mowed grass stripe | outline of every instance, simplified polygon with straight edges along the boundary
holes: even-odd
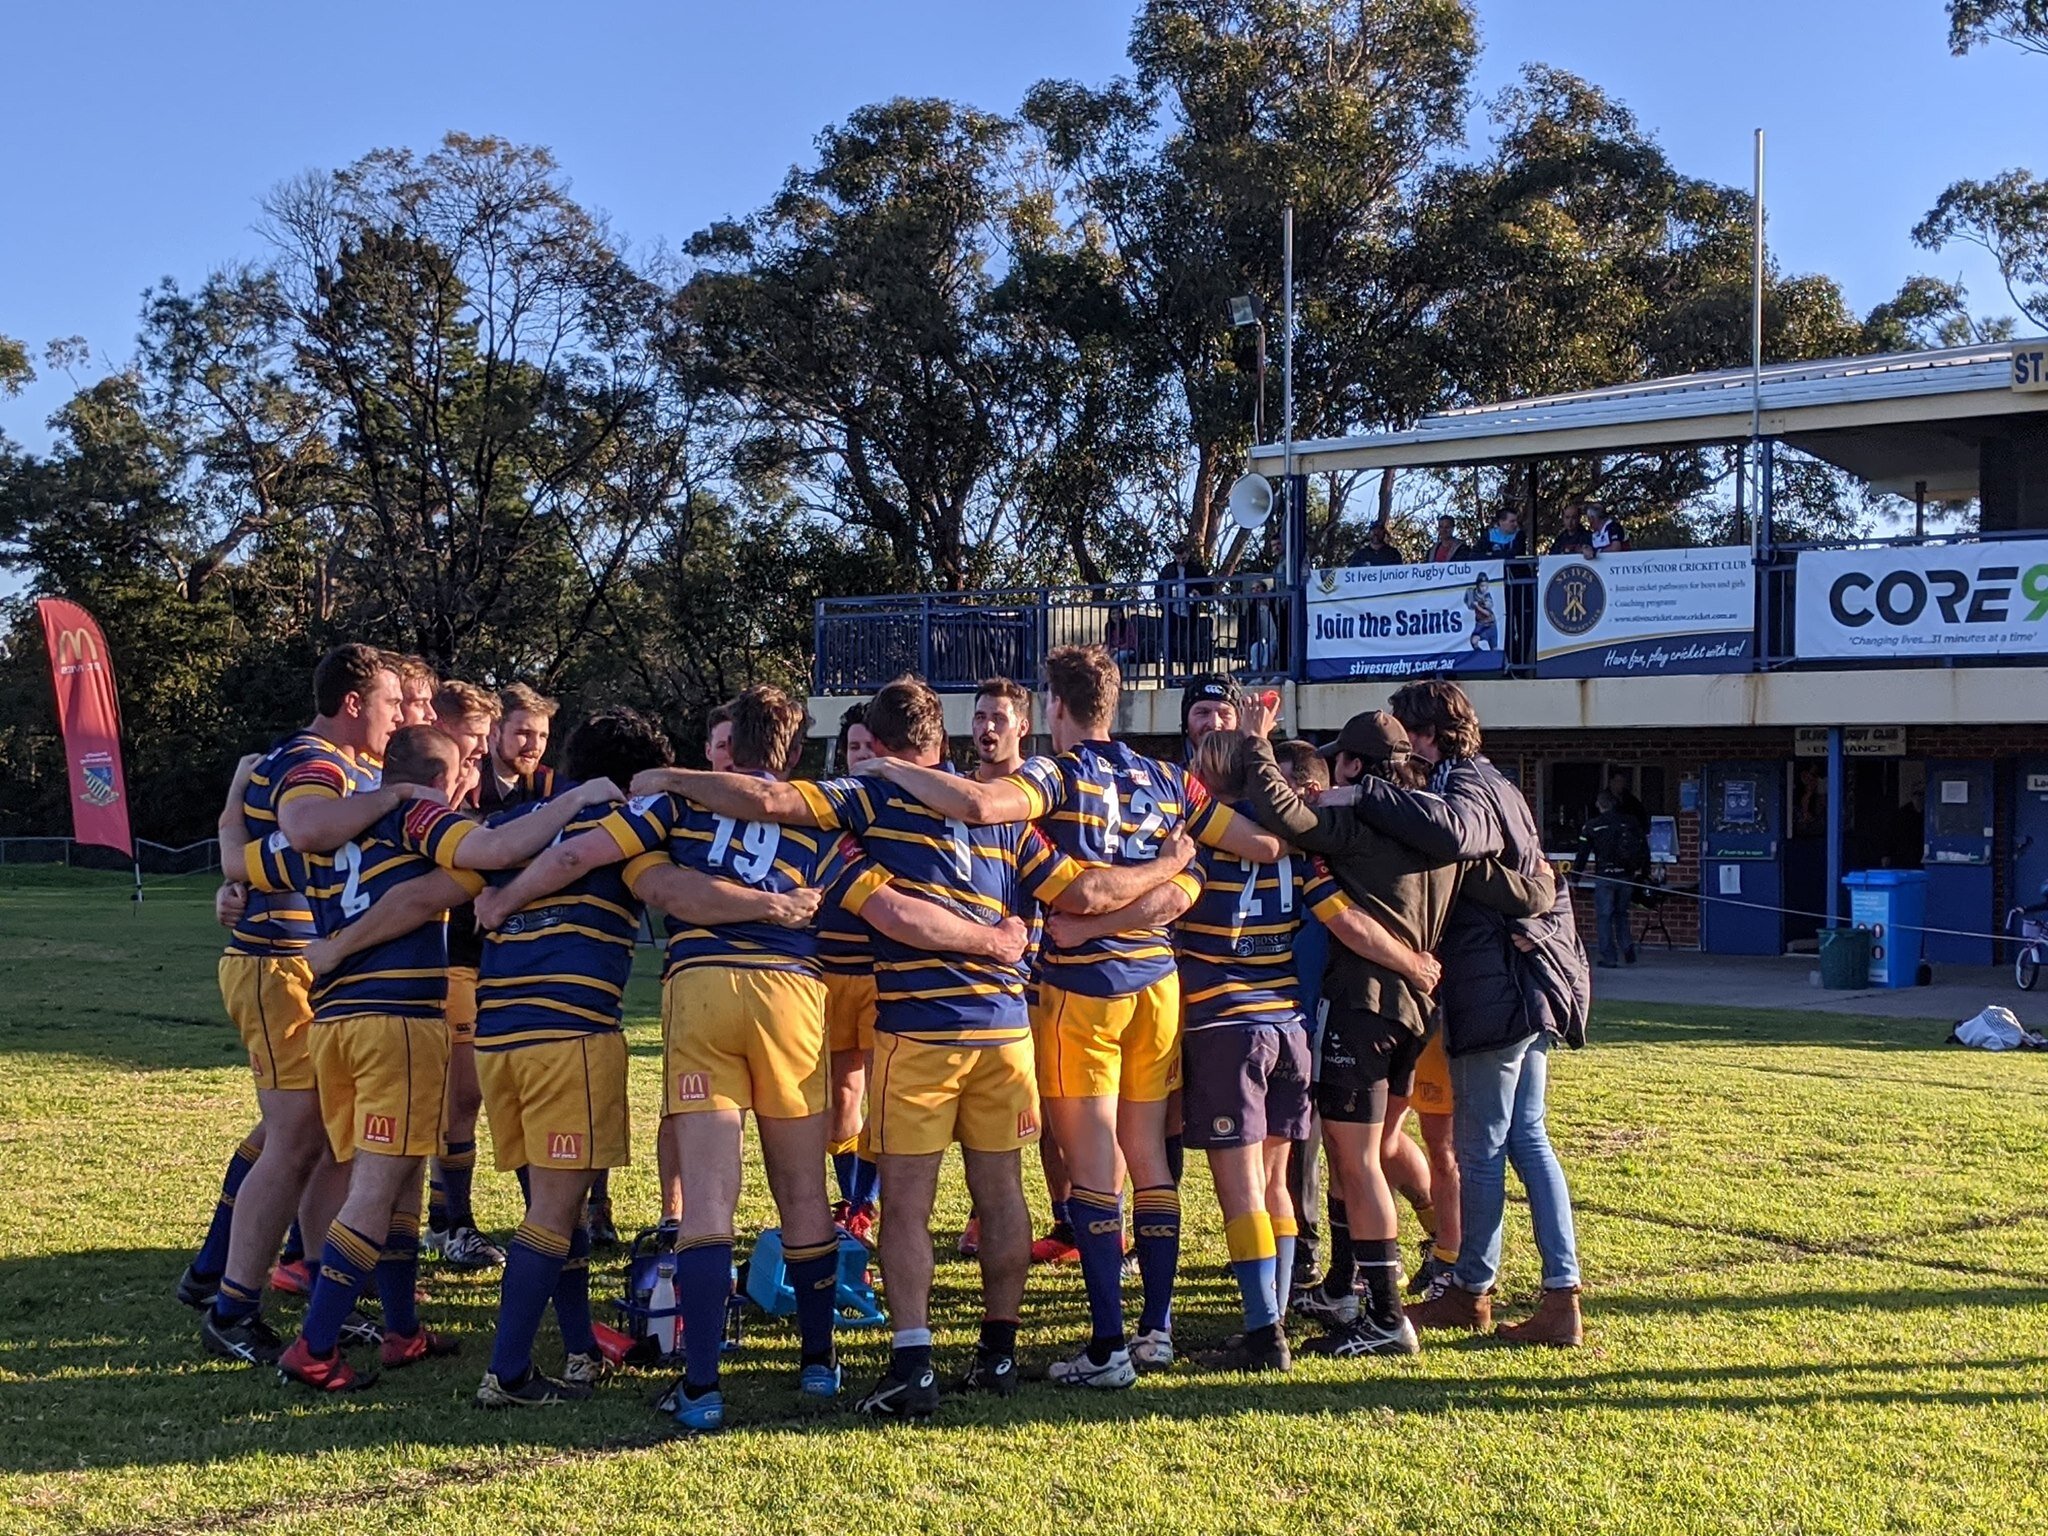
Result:
[[[1609,1530],[2007,1528],[2042,1508],[2026,1445],[2040,1440],[2048,1375],[2048,1232],[2037,1174],[2048,1146],[2047,1062],[1970,1056],[1938,1045],[1944,1026],[1635,1004],[1600,1011],[1596,1049],[1555,1059],[1553,1120],[1581,1206],[1594,1347],[1570,1356],[1439,1340],[1416,1362],[1305,1365],[1293,1380],[1255,1383],[1181,1369],[1127,1394],[1076,1399],[1038,1386],[1008,1404],[960,1403],[933,1429],[900,1431],[795,1412],[791,1331],[758,1327],[729,1379],[737,1429],[715,1444],[668,1443],[643,1401],[654,1380],[615,1385],[585,1408],[512,1420],[468,1408],[495,1305],[494,1282],[429,1273],[429,1317],[462,1337],[466,1352],[344,1402],[319,1402],[198,1357],[191,1320],[167,1293],[204,1219],[221,1162],[251,1117],[239,1052],[217,1008],[206,882],[160,889],[133,915],[117,880],[0,875],[0,1144],[11,1169],[13,1211],[0,1234],[0,1529],[121,1531],[986,1530],[1293,1530],[1351,1524]],[[1192,1346],[1236,1326],[1212,1194],[1191,1158],[1180,1338]],[[1080,1332],[1078,1275],[1034,1272],[1024,1336],[1039,1364]],[[651,962],[629,992],[637,1133],[646,1146],[658,1067]],[[940,1361],[961,1360],[976,1318],[974,1270],[950,1258],[939,1266]],[[1509,1308],[1536,1283],[1524,1211],[1512,1209],[1505,1288]],[[483,1220],[502,1231],[517,1218],[510,1179],[485,1170],[477,1181]],[[861,1384],[887,1357],[884,1338],[848,1336],[849,1379]],[[652,1169],[641,1165],[617,1181],[627,1214],[654,1211]],[[773,1220],[756,1176],[740,1219],[744,1231]],[[965,1215],[957,1169],[948,1169],[941,1219]]]

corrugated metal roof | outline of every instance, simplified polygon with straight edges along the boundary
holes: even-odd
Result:
[[[1713,435],[1725,434],[1730,418],[1749,415],[1753,375],[1747,367],[1659,379],[1549,396],[1457,408],[1424,418],[1407,430],[1295,443],[1296,457],[1369,453],[1380,462],[1409,447],[1433,463],[1469,447],[1472,459],[1515,456],[1515,438],[1561,434],[1598,440],[1606,429],[1624,429],[1630,443],[1644,442],[1646,432],[1669,426],[1675,441],[1697,441],[1711,417]],[[1778,429],[1795,429],[1802,413],[1859,405],[1982,392],[2010,395],[2013,341],[1967,347],[1771,365],[1761,371],[1762,410]],[[1277,443],[1254,449],[1254,458],[1269,460],[1281,455]],[[2048,410],[2048,393],[2029,398],[2029,408]]]

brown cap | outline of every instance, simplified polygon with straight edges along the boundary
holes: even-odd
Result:
[[[1321,749],[1323,757],[1333,760],[1338,754],[1347,753],[1372,761],[1404,761],[1410,754],[1410,742],[1406,730],[1395,717],[1385,711],[1370,711],[1355,715],[1348,720],[1335,740]]]

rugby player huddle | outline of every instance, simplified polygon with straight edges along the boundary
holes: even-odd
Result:
[[[754,1117],[801,1341],[800,1396],[836,1397],[839,1242],[848,1233],[877,1246],[894,1344],[889,1368],[856,1407],[880,1418],[928,1417],[941,1399],[932,1353],[933,1205],[943,1155],[958,1142],[975,1215],[959,1246],[980,1259],[984,1318],[954,1391],[1015,1392],[1021,1302],[1031,1261],[1079,1261],[1089,1309],[1087,1342],[1045,1373],[1061,1386],[1116,1389],[1174,1361],[1182,1145],[1208,1154],[1244,1325],[1201,1363],[1231,1370],[1288,1369],[1287,1313],[1320,1134],[1333,1175],[1328,1272],[1293,1303],[1325,1329],[1302,1348],[1341,1357],[1416,1351],[1418,1326],[1488,1326],[1506,1156],[1531,1185],[1546,1282],[1543,1305],[1509,1339],[1578,1343],[1578,1274],[1561,1174],[1536,1197],[1544,1028],[1520,1042],[1534,1073],[1481,1051],[1485,1080],[1443,1052],[1436,996],[1460,921],[1510,959],[1557,932],[1553,881],[1520,798],[1477,754],[1476,720],[1454,684],[1414,684],[1324,748],[1268,741],[1272,710],[1206,678],[1183,698],[1186,764],[1149,759],[1110,737],[1122,679],[1102,647],[1056,649],[1045,666],[1048,755],[1023,759],[1033,697],[999,678],[976,695],[973,776],[950,769],[941,699],[914,677],[889,684],[841,723],[837,779],[794,780],[807,713],[777,688],[754,687],[712,715],[708,771],[678,769],[656,724],[629,708],[597,710],[568,734],[559,783],[542,766],[554,704],[519,686],[498,697],[361,644],[321,659],[311,725],[241,765],[221,817],[224,999],[250,1053],[262,1118],[231,1161],[209,1235],[179,1284],[210,1350],[330,1392],[368,1383],[342,1346],[374,1344],[386,1370],[455,1351],[417,1315],[423,1164],[432,1162],[426,1246],[449,1264],[504,1267],[497,1325],[479,1406],[542,1405],[587,1397],[609,1370],[590,1312],[591,1244],[615,1236],[602,1180],[630,1151],[622,997],[645,912],[667,926],[659,1163],[686,1370],[660,1404],[687,1433],[725,1426],[719,1376],[748,1110]],[[503,1250],[477,1233],[468,1200],[480,1100],[500,1167],[520,1179],[525,1216]],[[1408,1196],[1429,1236],[1404,1314],[1392,1188]],[[1491,823],[1469,795],[1432,794],[1421,762],[1490,774]],[[287,1343],[262,1318],[264,1282],[309,1293],[301,1331]],[[1040,1142],[1054,1224],[1033,1244],[1021,1151]],[[1450,1121],[1452,1078],[1498,1098],[1471,1133]],[[566,1358],[544,1375],[532,1353],[551,1304]],[[1402,1130],[1411,1094],[1424,1110],[1428,1158]],[[1127,1246],[1142,1293],[1134,1328],[1123,1307]]]

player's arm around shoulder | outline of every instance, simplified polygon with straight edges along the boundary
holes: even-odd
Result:
[[[1047,813],[1047,801],[1034,766],[1051,760],[1031,759],[1019,772],[1002,779],[987,782],[883,756],[870,761],[863,770],[865,774],[887,780],[941,816],[974,825],[993,825],[1037,819]]]
[[[1096,916],[1127,907],[1157,888],[1175,879],[1187,868],[1197,852],[1197,845],[1183,827],[1166,835],[1155,858],[1142,862],[1089,868],[1057,894],[1048,898],[1048,903],[1055,911],[1082,916]]]
[[[474,898],[484,888],[481,876],[465,871],[452,871],[436,867],[402,882],[380,895],[364,913],[334,933],[323,936],[308,948],[307,960],[316,975],[328,975],[351,956],[407,934],[427,923],[442,920],[450,909]]]
[[[1199,867],[1190,866],[1129,904],[1100,914],[1084,916],[1056,910],[1046,917],[1046,935],[1056,948],[1070,951],[1090,942],[1126,933],[1145,932],[1167,927],[1179,921],[1200,897],[1204,883]]]
[[[794,930],[809,926],[820,906],[823,892],[814,886],[784,892],[765,890],[678,865],[666,858],[634,859],[627,869],[627,884],[636,897],[675,920],[698,928],[759,922]]]
[[[278,782],[275,803],[278,827],[291,847],[302,854],[329,853],[359,836],[418,792],[415,786],[389,786],[359,794],[351,793],[351,777],[342,762],[325,754],[308,755],[284,767]]]
[[[792,782],[757,778],[750,774],[671,768],[652,768],[636,774],[629,787],[635,797],[665,794],[688,800],[717,815],[744,821],[776,822],[801,826],[820,826],[811,803]]]
[[[455,821],[436,824],[463,829],[450,838],[445,857],[437,850],[432,856],[445,867],[485,870],[507,869],[533,859],[582,814],[596,807],[625,799],[610,779],[598,778],[578,784],[526,814],[497,823],[478,824],[444,807],[437,808]]]

